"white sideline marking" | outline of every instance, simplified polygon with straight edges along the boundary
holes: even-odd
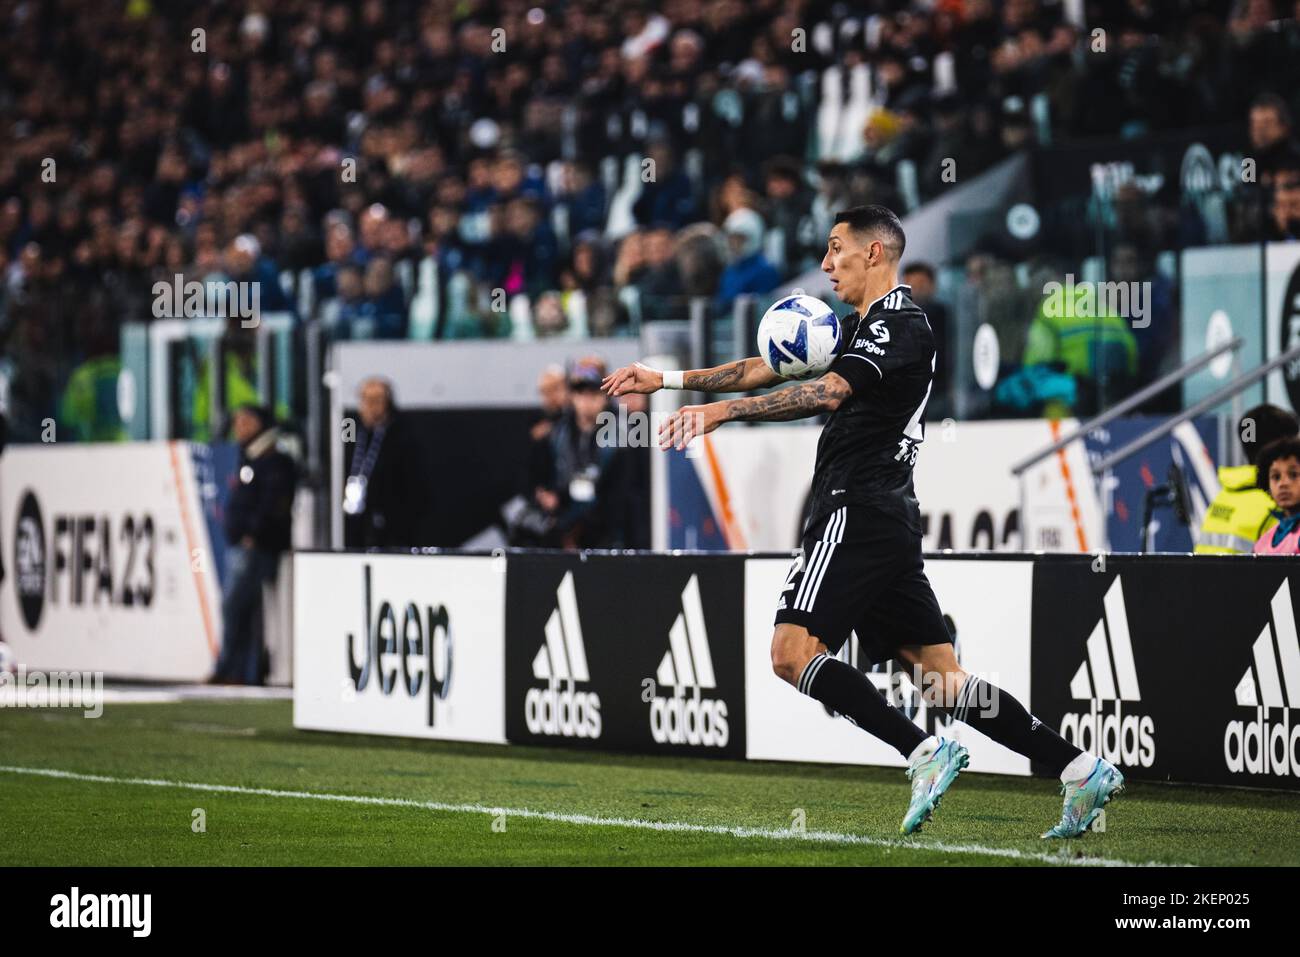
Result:
[[[172,788],[211,792],[410,808],[445,812],[528,818],[579,825],[722,835],[744,838],[806,841],[964,854],[976,854],[1062,865],[1118,867],[1141,866],[1176,866],[1153,861],[1142,864],[1114,859],[1072,857],[1063,848],[1061,855],[969,844],[951,844],[940,841],[922,843],[829,831],[800,832],[784,829],[656,821],[471,804],[459,804],[398,798],[335,794],[144,778],[126,778],[42,768],[31,768],[0,765],[0,772],[98,783]]]

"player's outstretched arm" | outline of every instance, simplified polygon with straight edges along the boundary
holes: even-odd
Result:
[[[852,388],[844,378],[833,372],[828,372],[819,379],[758,396],[721,401],[698,406],[686,406],[676,411],[661,426],[659,436],[661,448],[684,449],[695,436],[708,434],[726,421],[789,421],[833,411],[852,394]]]
[[[741,392],[770,387],[786,380],[773,372],[761,358],[752,357],[708,369],[681,372],[681,383],[675,387],[688,390],[707,392]],[[602,388],[611,396],[633,393],[651,393],[665,387],[665,376],[674,374],[652,369],[638,362],[613,371],[602,383]],[[674,387],[670,381],[668,387]]]

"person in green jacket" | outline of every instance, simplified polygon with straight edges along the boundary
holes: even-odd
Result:
[[[87,360],[74,369],[63,392],[59,405],[58,420],[62,429],[61,438],[69,432],[76,442],[113,442],[126,441],[128,436],[119,414],[118,397],[118,382],[122,367],[118,355],[98,355]]]
[[[1103,396],[1107,405],[1125,395],[1138,367],[1138,347],[1129,320],[1115,314],[1101,294],[1101,283],[1074,284],[1070,276],[1065,284],[1047,283],[1045,295],[1029,328],[1023,360],[1024,367],[1050,364],[1075,377],[1079,389],[1081,409],[1070,408],[1057,399],[1046,402],[1043,414],[1049,418],[1060,418],[1078,411],[1098,409],[1098,383],[1104,382]]]

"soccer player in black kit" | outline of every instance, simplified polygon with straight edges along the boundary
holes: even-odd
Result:
[[[928,735],[887,701],[862,671],[835,657],[852,630],[875,663],[892,658],[922,674],[928,696],[945,712],[1014,751],[1059,770],[1065,797],[1062,819],[1042,837],[1074,837],[1083,833],[1123,785],[1121,772],[1105,760],[1080,750],[1033,716],[1014,697],[961,668],[923,565],[919,507],[913,490],[912,473],[925,432],[925,413],[935,370],[936,344],[928,321],[897,277],[906,239],[898,216],[883,206],[861,206],[838,213],[822,264],[838,297],[857,311],[843,325],[840,350],[829,369],[817,379],[761,395],[680,408],[660,429],[661,446],[681,448],[727,421],[785,421],[829,413],[818,447],[810,512],[801,549],[778,600],[771,654],[776,675],[895,748],[906,758],[913,793],[900,829],[905,835],[919,830],[969,759],[968,750],[954,741]],[[612,395],[672,388],[714,392],[744,392],[785,382],[758,357],[706,370],[661,372],[636,363],[613,372],[602,385]]]

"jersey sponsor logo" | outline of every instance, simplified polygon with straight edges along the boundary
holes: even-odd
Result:
[[[1284,580],[1270,601],[1271,623],[1267,621],[1252,646],[1252,663],[1243,674],[1235,689],[1236,705],[1254,709],[1254,720],[1237,720],[1227,723],[1224,739],[1224,759],[1230,773],[1273,774],[1277,776],[1300,776],[1300,719],[1294,713],[1300,709],[1300,645],[1289,582]]]
[[[650,698],[649,720],[652,736],[656,743],[725,748],[729,740],[728,711],[726,700],[705,696],[704,692],[717,688],[697,576],[692,575],[682,593],[682,609],[669,630],[669,646],[657,669],[654,682],[655,695]],[[671,696],[659,695],[658,690],[672,688]]]
[[[599,694],[584,689],[590,678],[572,574],[567,571],[557,589],[557,605],[544,626],[545,639],[531,663],[534,679],[546,683],[544,688],[530,688],[525,695],[525,720],[530,733],[551,736],[599,739],[602,729]]]
[[[452,634],[446,605],[425,604],[422,608],[413,601],[374,600],[372,593],[372,568],[367,563],[363,568],[363,629],[364,655],[360,664],[356,659],[356,641],[353,632],[346,632],[348,663],[353,690],[358,694],[365,693],[372,685],[386,698],[397,692],[404,692],[410,699],[425,694],[428,727],[435,727],[437,702],[446,700],[450,694],[452,673]]]
[[[890,332],[883,319],[879,319],[869,324],[868,329],[875,338],[876,343],[882,345],[887,344],[890,340]]]
[[[1065,713],[1060,722],[1061,735],[1081,749],[1097,754],[1117,765],[1151,767],[1155,757],[1154,721],[1149,715],[1123,713],[1124,703],[1138,703],[1141,699],[1121,581],[1118,575],[1103,597],[1103,613],[1087,641],[1085,658],[1070,681],[1071,698],[1089,701],[1088,712]]]
[[[881,348],[868,339],[864,338],[855,340],[854,344],[854,348],[868,352],[877,355],[883,356],[886,354],[884,349]]]

